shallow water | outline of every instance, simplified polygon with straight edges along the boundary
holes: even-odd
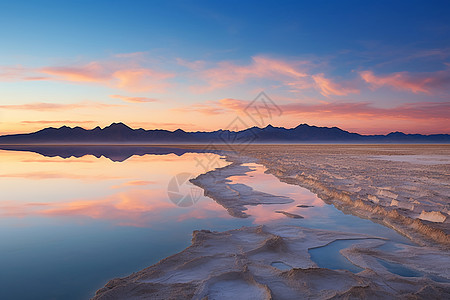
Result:
[[[390,272],[394,274],[396,274],[403,277],[420,277],[424,275],[423,273],[404,266],[400,264],[386,261],[386,260],[381,259],[377,259],[378,262]]]
[[[391,229],[377,223],[348,214],[342,212],[331,205],[325,203],[313,193],[306,189],[296,185],[292,185],[279,181],[275,176],[265,173],[265,167],[254,163],[243,164],[253,169],[247,176],[233,176],[229,178],[233,183],[243,183],[259,191],[281,196],[287,196],[295,201],[287,204],[276,204],[268,205],[248,206],[247,213],[253,217],[254,223],[286,223],[311,228],[367,234],[385,238],[395,242],[411,244],[410,240]],[[276,211],[283,211],[304,217],[292,219]],[[297,207],[301,205],[313,206],[311,207]]]
[[[35,153],[0,151],[0,187],[1,191],[0,204],[0,299],[86,299],[112,278],[124,276],[155,263],[161,259],[182,250],[190,244],[193,229],[227,230],[253,224],[251,220],[231,218],[225,209],[209,198],[203,196],[201,190],[187,183],[182,184],[178,194],[192,194],[196,198],[195,205],[184,207],[177,206],[168,197],[168,183],[178,174],[188,173],[195,176],[206,171],[198,162],[205,154],[197,153],[134,156],[121,162],[115,162],[104,157],[98,158],[89,155],[78,158],[45,157]],[[226,162],[215,155],[215,166],[226,166]]]
[[[192,230],[205,229],[222,231],[247,226],[272,223],[293,224],[313,228],[366,233],[386,237],[397,242],[408,242],[392,230],[370,221],[347,215],[328,205],[306,189],[280,182],[274,176],[265,174],[262,166],[249,164],[254,170],[246,176],[233,176],[231,181],[246,184],[260,191],[292,198],[295,202],[282,205],[261,205],[249,207],[247,213],[252,216],[245,219],[233,218],[219,205],[186,180],[213,168],[225,166],[226,162],[214,154],[180,152],[160,155],[148,154],[148,149],[136,155],[117,150],[109,157],[80,154],[77,159],[66,153],[60,158],[52,150],[51,157],[29,152],[0,151],[0,188],[2,192],[0,199],[0,271],[0,299],[86,299],[112,278],[124,276],[153,264],[163,258],[181,251],[191,243]],[[281,210],[301,215],[304,219],[292,219],[274,211]],[[315,207],[301,208],[296,205],[312,205]]]
[[[311,258],[318,266],[322,268],[337,269],[342,269],[357,273],[364,270],[363,269],[353,264],[342,255],[340,254],[340,250],[347,248],[361,240],[351,239],[346,240],[340,240],[334,241],[326,246],[309,249],[309,253]]]

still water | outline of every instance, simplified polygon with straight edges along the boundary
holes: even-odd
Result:
[[[406,242],[403,238],[391,230],[375,223],[345,214],[326,204],[306,189],[279,182],[273,175],[265,174],[262,165],[249,164],[253,170],[245,176],[232,176],[232,182],[246,184],[260,191],[292,198],[294,202],[282,205],[261,205],[248,208],[249,219],[232,218],[224,208],[203,194],[198,188],[181,179],[188,175],[194,177],[216,167],[224,167],[229,163],[215,154],[166,151],[131,151],[140,155],[114,151],[114,155],[89,154],[83,153],[74,158],[65,150],[64,155],[57,154],[58,150],[38,153],[0,150],[0,282],[0,299],[88,299],[110,279],[125,276],[151,265],[163,258],[181,251],[189,245],[193,230],[204,229],[221,231],[247,226],[275,223],[292,224],[314,228],[368,233],[389,238],[399,242]],[[275,210],[282,210],[301,215],[304,219],[291,219]],[[191,202],[181,201],[173,195],[189,195]],[[296,205],[307,205],[313,207],[301,208]]]

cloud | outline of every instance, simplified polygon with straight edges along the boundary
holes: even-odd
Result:
[[[187,107],[180,107],[172,109],[173,111],[182,112],[198,112],[207,115],[219,115],[228,112],[229,110],[226,104],[221,105],[220,103],[223,99],[216,102],[212,101],[208,101],[204,103],[193,104]],[[229,102],[230,101],[235,99],[227,98]]]
[[[347,87],[341,86],[343,85],[338,84],[327,78],[325,78],[323,73],[315,75],[312,75],[312,78],[320,91],[321,94],[325,96],[336,95],[340,96],[344,96],[353,93],[359,93],[359,90],[355,88]]]
[[[374,106],[370,103],[365,102],[361,103],[349,102],[346,103],[336,102],[334,103],[324,103],[312,105],[306,105],[297,103],[282,105],[283,114],[294,114],[298,115],[305,114],[314,114],[323,117],[327,116],[342,117],[351,117],[355,119],[363,119],[372,118],[381,119],[385,118],[402,119],[445,119],[450,120],[450,116],[446,113],[450,110],[450,102],[428,102],[406,103],[390,108],[382,108]]]
[[[178,59],[178,63],[194,71],[194,74],[206,83],[206,85],[190,87],[192,91],[200,93],[207,92],[217,89],[223,88],[238,84],[242,84],[251,79],[266,79],[275,81],[281,86],[287,87],[292,92],[296,92],[307,89],[315,89],[325,96],[335,95],[340,96],[347,95],[353,93],[359,93],[358,89],[333,82],[333,80],[325,77],[323,73],[316,74],[310,73],[309,68],[314,64],[310,61],[304,61],[275,59],[263,56],[253,56],[251,62],[246,65],[239,65],[233,62],[227,61],[219,62],[211,67],[204,61],[200,61],[188,62],[184,60]]]
[[[114,62],[91,62],[85,65],[79,66],[45,67],[40,69],[41,72],[53,76],[53,80],[58,80],[74,82],[84,82],[97,83],[109,85],[114,87],[136,92],[144,91],[163,92],[170,85],[164,80],[174,77],[174,74],[166,72],[161,72],[147,68],[139,67],[131,67],[127,64],[122,64]]]
[[[83,108],[85,107],[98,108],[121,107],[122,105],[91,102],[86,101],[86,102],[73,103],[69,104],[51,103],[47,103],[43,102],[23,104],[13,105],[0,105],[0,109],[17,110],[21,110],[44,111],[54,111],[74,109]]]
[[[96,123],[96,121],[82,121],[64,120],[40,120],[36,121],[21,121],[22,124],[89,124]]]
[[[178,63],[195,71],[198,76],[208,84],[205,86],[195,86],[191,89],[196,92],[205,92],[230,86],[236,84],[243,84],[247,79],[258,78],[265,78],[278,80],[297,79],[309,76],[302,69],[309,62],[299,61],[293,61],[289,62],[277,59],[274,59],[262,56],[253,56],[250,64],[246,65],[239,65],[229,61],[224,61],[216,63],[213,67],[208,67],[206,62],[201,61],[189,62],[179,59]]]
[[[191,123],[185,123],[165,122],[130,122],[128,123],[131,127],[136,128],[140,127],[151,128],[163,128],[169,130],[167,129],[173,128],[171,129],[188,128],[194,128],[198,125]]]
[[[119,54],[115,55],[108,59],[99,61],[93,61],[83,64],[78,64],[54,66],[46,66],[38,68],[28,68],[20,65],[16,66],[0,66],[0,81],[34,80],[63,81],[79,83],[91,83],[104,85],[129,91],[139,92],[143,91],[164,92],[166,88],[171,85],[166,80],[175,76],[175,74],[169,72],[161,71],[146,66],[147,62],[145,58],[145,53],[137,52],[139,53]]]
[[[367,102],[322,102],[317,104],[292,103],[282,104],[277,104],[284,115],[309,116],[313,116],[322,118],[327,117],[348,118],[359,119],[363,120],[368,118],[375,119],[391,118],[392,119],[418,119],[422,120],[429,119],[435,119],[450,120],[450,116],[447,111],[450,111],[450,102],[425,102],[405,103],[389,108],[376,107],[372,104]],[[229,98],[225,98],[217,101],[210,101],[205,104],[194,105],[183,109],[190,111],[196,111],[208,115],[212,115],[233,112],[241,114],[248,105],[248,101]]]
[[[111,71],[104,65],[97,62],[92,62],[82,66],[73,66],[51,67],[45,67],[39,70],[43,73],[51,75],[56,76],[56,79],[61,80],[71,81],[78,82],[105,82],[111,79]]]
[[[398,72],[386,75],[376,75],[371,71],[363,71],[358,73],[364,81],[368,83],[374,88],[378,88],[384,86],[389,86],[399,90],[404,90],[416,93],[424,93],[431,94],[433,89],[441,89],[450,86],[450,69],[448,68],[445,70],[434,72],[413,73],[409,72]]]
[[[117,95],[110,95],[111,98],[120,99],[126,102],[133,103],[142,103],[157,102],[158,100],[153,98],[141,97],[133,97]]]
[[[81,104],[69,104],[49,103],[45,103],[41,102],[39,103],[20,104],[18,105],[0,105],[0,109],[21,110],[30,110],[41,111],[62,110],[71,109],[83,107],[82,106]]]
[[[29,81],[37,81],[48,80],[52,77],[47,76],[31,68],[27,68],[19,65],[20,66],[0,66],[0,81],[16,81],[20,80]]]

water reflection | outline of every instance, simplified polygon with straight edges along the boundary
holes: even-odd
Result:
[[[168,184],[176,175],[187,172],[195,176],[205,172],[204,165],[198,163],[204,154],[182,149],[153,147],[44,147],[30,146],[28,150],[10,151],[0,150],[0,241],[0,299],[85,299],[91,297],[96,289],[104,285],[111,278],[124,276],[155,263],[161,259],[182,250],[190,244],[192,231],[202,229],[223,231],[251,225],[281,222],[315,228],[370,233],[397,238],[387,228],[353,216],[347,216],[330,205],[325,205],[317,196],[303,188],[279,182],[275,177],[264,173],[264,168],[253,164],[254,171],[247,176],[234,176],[230,178],[233,183],[247,184],[256,190],[280,196],[288,196],[296,201],[290,204],[249,206],[249,219],[232,218],[222,206],[202,195],[194,205],[187,207],[179,207],[169,200],[167,192]],[[274,211],[279,210],[302,215],[305,219],[291,219]],[[229,164],[218,157],[213,167],[222,167]],[[296,205],[306,205],[315,207],[301,208]]]
[[[87,155],[91,155],[97,158],[104,157],[116,162],[122,162],[133,156],[142,156],[147,154],[158,155],[163,155],[174,154],[178,156],[188,153],[194,153],[215,152],[210,150],[194,149],[187,149],[171,147],[166,147],[150,145],[149,146],[141,145],[137,146],[125,145],[85,145],[81,146],[75,145],[61,145],[57,146],[45,145],[0,145],[0,150],[32,152],[40,154],[46,157],[54,157],[69,158],[74,157],[79,158]]]
[[[126,164],[115,164],[108,160],[85,156],[82,162],[73,161],[68,165],[60,165],[61,158],[53,158],[46,160],[32,158],[36,155],[32,153],[22,153],[2,152],[1,158],[3,167],[0,173],[1,180],[0,187],[9,198],[0,200],[0,216],[17,217],[45,216],[80,217],[86,217],[110,221],[116,225],[146,227],[152,227],[168,217],[177,220],[185,220],[189,218],[229,218],[225,210],[213,201],[200,194],[195,207],[178,209],[172,202],[168,201],[167,190],[167,184],[174,175],[187,170],[195,176],[205,171],[194,164],[194,158],[199,154],[187,153],[180,158],[173,154],[164,156],[147,155],[142,157],[136,156],[129,158]],[[219,159],[219,166],[224,167],[227,163]],[[47,200],[50,194],[57,194],[51,201]],[[87,166],[87,161],[96,163]],[[29,188],[19,188],[20,184]],[[87,196],[85,190],[89,191]],[[37,186],[35,181],[39,181]]]
[[[243,183],[259,191],[280,196],[287,196],[295,201],[287,204],[280,204],[249,206],[246,213],[250,214],[254,224],[281,223],[285,223],[312,228],[337,231],[370,234],[386,238],[403,243],[410,243],[409,239],[402,236],[393,230],[369,220],[346,214],[338,210],[332,205],[325,204],[317,195],[302,187],[281,182],[273,175],[265,173],[266,168],[261,165],[251,163],[246,165],[254,170],[246,176],[236,176],[230,177],[233,183]],[[291,214],[303,216],[303,218],[290,218],[276,211],[283,211]],[[304,205],[309,207],[298,207]]]
[[[190,243],[192,231],[200,229],[227,230],[250,224],[249,220],[235,220],[217,203],[201,195],[196,205],[189,207],[178,207],[168,199],[167,184],[177,173],[188,172],[195,176],[206,171],[194,160],[204,154],[181,151],[163,155],[146,154],[141,156],[135,151],[121,149],[123,154],[120,158],[102,150],[104,157],[96,158],[91,149],[77,153],[81,158],[62,158],[66,155],[58,151],[58,155],[44,157],[34,152],[12,151],[0,151],[0,241],[0,295],[0,299],[87,299],[111,278],[123,276],[152,264],[187,247]],[[218,167],[228,165],[224,160],[217,159]],[[118,164],[110,158],[124,161]]]

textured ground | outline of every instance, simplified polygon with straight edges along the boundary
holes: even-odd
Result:
[[[450,277],[449,270],[441,263],[448,262],[450,257],[428,251],[425,258],[413,259],[414,254],[420,255],[421,247],[411,247],[407,250],[409,257],[403,258],[403,249],[387,253],[373,248],[385,242],[380,239],[370,239],[370,236],[303,228],[296,226],[261,226],[243,228],[220,233],[207,231],[196,231],[193,236],[192,245],[182,252],[167,258],[148,268],[124,278],[112,280],[103,288],[98,291],[94,299],[347,299],[352,298],[387,299],[399,298],[420,299],[448,299],[450,295],[450,283],[436,282],[426,277],[401,277],[389,272],[374,259],[379,257],[402,264],[412,259],[414,267],[429,270],[433,270],[446,278]],[[366,269],[356,274],[343,270],[334,270],[319,268],[310,258],[308,249],[327,245],[334,240],[358,239],[358,243],[342,254],[355,264]],[[281,270],[275,266],[280,265],[286,266],[288,270]],[[432,255],[436,255],[436,259],[429,261]]]
[[[253,145],[241,149],[240,153],[228,154],[229,166],[197,177],[193,182],[203,188],[206,194],[225,207],[232,216],[245,217],[245,206],[260,203],[287,203],[290,199],[256,191],[244,185],[231,183],[227,177],[248,172],[241,162],[259,162],[282,181],[303,186],[318,194],[322,199],[342,210],[389,226],[410,237],[421,246],[402,245],[395,249],[382,250],[383,239],[358,234],[309,229],[296,226],[265,226],[245,228],[220,233],[205,231],[194,231],[192,246],[148,268],[124,278],[112,280],[96,294],[95,299],[293,299],[301,298],[326,299],[372,298],[381,299],[401,298],[414,299],[450,299],[449,244],[450,147],[433,145],[420,146],[408,145],[289,145]],[[364,270],[356,274],[343,270],[331,270],[318,267],[310,258],[308,249],[325,246],[335,240],[358,239],[357,243],[340,251],[349,261]],[[419,277],[404,277],[391,273],[378,259],[405,266],[423,274]],[[288,270],[279,270],[278,265],[285,266]]]
[[[391,227],[412,238],[415,242],[428,244],[436,242],[446,247],[450,246],[450,145],[280,145],[251,145],[243,148],[239,155],[250,156],[268,168],[268,172],[273,174],[283,181],[305,187],[316,193],[327,203],[332,203],[341,210],[363,217],[372,219]]]

